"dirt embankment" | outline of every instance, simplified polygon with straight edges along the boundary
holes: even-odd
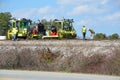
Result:
[[[115,40],[111,41],[110,40],[92,41],[74,40],[33,40],[30,41],[0,41],[0,68],[3,69],[21,69],[38,70],[57,71],[78,72],[91,73],[109,74],[112,75],[120,75],[120,68],[119,70],[120,64],[120,58],[119,60],[120,54],[120,42],[119,40]]]

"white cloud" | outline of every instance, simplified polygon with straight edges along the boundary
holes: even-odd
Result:
[[[33,9],[25,9],[17,10],[13,12],[12,13],[13,17],[20,18],[24,18],[22,17],[29,18],[34,14],[36,14],[36,10],[38,9],[35,8],[31,8]]]
[[[49,18],[54,19],[55,17],[56,19],[55,14],[57,11],[57,10],[51,7],[46,6],[46,7],[39,8],[35,8],[23,9],[17,10],[12,12],[13,17],[19,18],[23,18],[24,16],[24,18],[37,19],[44,19],[42,18],[51,19]]]
[[[85,25],[86,24],[86,20],[82,20],[78,21],[75,23],[77,27],[78,26]]]
[[[78,6],[76,7],[71,11],[66,14],[70,15],[77,15],[87,12],[89,8],[88,7],[87,5],[81,5],[83,6]]]
[[[56,12],[56,10],[48,6],[46,6],[41,8],[37,11],[41,14],[44,14]]]
[[[108,3],[110,1],[108,0],[57,0],[57,4],[66,6],[67,5],[87,5],[85,4],[90,5],[102,5],[100,4],[104,5]],[[120,0],[118,0],[118,1],[119,1]]]
[[[82,20],[77,24],[81,25],[85,25],[87,21],[86,20]]]
[[[52,15],[45,15],[41,18],[44,19],[48,20],[48,21],[52,19],[52,20],[57,18],[55,17],[57,16],[50,14]]]
[[[105,17],[105,20],[111,21],[115,21],[119,20],[120,22],[120,12],[116,12],[114,13],[109,15]]]
[[[108,0],[102,0],[101,3],[102,4],[104,5],[108,3]]]
[[[105,9],[101,9],[97,7],[93,6],[85,5],[79,5],[81,6],[74,7],[73,10],[70,11],[66,14],[69,16],[74,16],[83,15],[81,16],[85,15],[83,16],[88,15],[97,15],[102,13],[105,12]]]
[[[95,1],[96,0],[57,0],[57,3],[61,5],[77,5],[81,4],[88,3]]]

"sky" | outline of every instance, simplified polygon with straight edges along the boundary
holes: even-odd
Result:
[[[38,19],[48,19],[46,20],[55,19],[60,19],[60,20],[64,18],[69,19],[73,19],[74,21],[74,23],[73,24],[78,36],[80,37],[82,36],[81,29],[83,25],[87,27],[87,29],[91,28],[92,29],[97,33],[103,33],[107,35],[107,36],[112,34],[114,33],[118,33],[120,36],[120,0],[0,0],[0,12],[9,12],[11,13],[13,17],[20,18],[28,18],[34,21],[38,21]],[[88,31],[87,30],[87,34],[88,38],[90,36],[90,32]]]

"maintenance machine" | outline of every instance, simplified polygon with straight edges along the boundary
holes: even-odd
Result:
[[[29,19],[21,18],[23,19],[14,19],[10,20],[11,26],[10,24],[10,28],[7,33],[7,39],[12,39],[14,35],[13,32],[13,28],[16,28],[18,31],[17,36],[18,38],[22,38],[26,39],[28,37],[30,26],[32,21]]]
[[[44,35],[42,36],[43,40],[45,38],[52,38],[65,39],[72,39],[76,38],[77,35],[74,28],[72,22],[73,24],[73,19],[64,19],[62,20],[54,20],[51,24],[53,25],[48,25],[44,24],[46,28],[46,35]],[[54,25],[54,28],[55,26],[54,30],[52,29]],[[57,33],[52,33],[55,32]]]

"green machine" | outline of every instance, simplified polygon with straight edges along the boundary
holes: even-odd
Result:
[[[18,31],[17,37],[20,38],[24,38],[25,40],[28,36],[28,34],[30,27],[32,21],[29,19],[21,18],[23,19],[17,19],[19,20],[14,19],[10,20],[11,25],[10,28],[7,33],[7,39],[12,39],[14,34],[13,33],[13,28],[16,28]]]
[[[49,25],[43,24],[46,25],[46,36],[45,34],[42,38],[44,39],[45,38],[52,38],[65,39],[63,38],[68,39],[72,39],[76,38],[77,35],[73,26],[73,19],[66,19],[62,20],[55,20],[53,21],[51,26]],[[53,25],[56,27],[57,33],[56,35],[51,35],[51,30],[52,32],[51,27]]]

